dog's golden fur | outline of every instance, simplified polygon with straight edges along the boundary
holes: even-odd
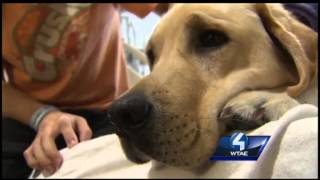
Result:
[[[219,138],[225,131],[229,119],[218,116],[227,107],[231,107],[235,111],[246,111],[253,114],[257,105],[266,109],[265,113],[269,120],[274,120],[291,107],[299,103],[291,97],[298,99],[313,85],[317,75],[317,62],[318,58],[317,49],[318,44],[317,39],[318,34],[299,22],[279,4],[175,4],[162,19],[154,31],[147,49],[153,53],[154,61],[151,74],[146,77],[130,90],[127,94],[141,92],[148,98],[155,107],[154,124],[152,131],[148,132],[153,141],[152,150],[147,153],[151,158],[170,165],[191,167],[199,165],[207,161],[214,151]],[[201,51],[195,49],[197,39],[193,32],[206,29],[213,29],[224,33],[229,37],[230,41],[218,49]],[[144,147],[137,145],[135,149],[144,152]],[[125,149],[127,154],[131,150]]]

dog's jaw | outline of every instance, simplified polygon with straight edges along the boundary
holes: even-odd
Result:
[[[132,141],[126,137],[119,137],[121,144],[123,150],[127,158],[131,161],[135,163],[141,164],[150,161],[151,158],[141,151],[134,145]]]
[[[206,127],[201,127],[196,123],[199,121],[186,121],[186,116],[182,116],[180,120],[183,123],[178,123],[174,125],[170,122],[171,118],[176,117],[174,114],[166,119],[162,117],[161,122],[165,121],[168,122],[158,126],[150,132],[131,134],[130,137],[119,137],[124,151],[128,159],[136,163],[143,163],[147,162],[151,159],[171,166],[186,167],[196,167],[208,161],[215,149],[218,138],[218,132],[214,133],[214,129],[209,131]],[[160,119],[155,119],[156,121]]]

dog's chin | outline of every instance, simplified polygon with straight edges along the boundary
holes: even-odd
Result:
[[[161,158],[157,157],[150,156],[145,153],[138,148],[130,139],[119,137],[120,140],[122,148],[127,158],[131,161],[135,163],[140,164],[146,163],[152,160],[159,163],[163,165],[167,165],[171,166],[187,168],[187,169],[192,168],[196,168],[202,166],[204,163],[205,165],[207,161],[200,162],[193,164],[192,163],[186,164],[179,164],[175,163],[173,164],[169,162],[164,162]]]
[[[125,137],[120,137],[120,142],[123,150],[127,158],[131,161],[138,164],[141,164],[149,162],[151,159],[150,157],[138,149],[131,140]]]
[[[151,160],[162,163],[162,164],[172,166],[186,168],[193,168],[197,167],[201,165],[209,159],[209,153],[205,152],[200,153],[200,149],[192,149],[195,148],[188,145],[195,144],[196,148],[199,142],[201,144],[198,138],[194,137],[194,141],[187,144],[183,144],[184,142],[166,147],[165,145],[160,146],[155,142],[151,142],[145,137],[152,137],[152,135],[140,137],[132,136],[131,137],[125,136],[119,136],[122,148],[127,158],[131,161],[138,164],[146,163]],[[165,147],[167,148],[166,150],[159,152],[157,150],[165,149]],[[170,153],[170,149],[174,153]],[[185,148],[184,145],[187,145]]]

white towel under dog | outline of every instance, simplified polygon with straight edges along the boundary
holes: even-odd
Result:
[[[65,149],[61,150],[64,160],[64,162],[59,170],[47,178],[317,178],[318,170],[318,108],[312,105],[305,104],[294,107],[282,116],[279,120],[270,122],[257,129],[250,132],[246,135],[270,135],[271,138],[261,155],[257,161],[217,161],[206,171],[201,174],[197,174],[191,170],[187,170],[168,166],[157,168],[154,162],[150,162],[140,165],[135,164],[126,159],[116,135],[107,135],[81,143],[70,149]],[[35,178],[45,178],[41,173]]]

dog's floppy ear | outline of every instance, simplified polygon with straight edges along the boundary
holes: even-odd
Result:
[[[280,44],[285,51],[290,55],[296,68],[299,78],[297,84],[288,87],[287,92],[290,96],[294,97],[298,96],[308,88],[317,76],[318,42],[317,43],[318,34],[295,19],[280,5],[270,4],[258,3],[254,5],[257,12],[260,17],[262,22],[268,33],[272,35]]]

